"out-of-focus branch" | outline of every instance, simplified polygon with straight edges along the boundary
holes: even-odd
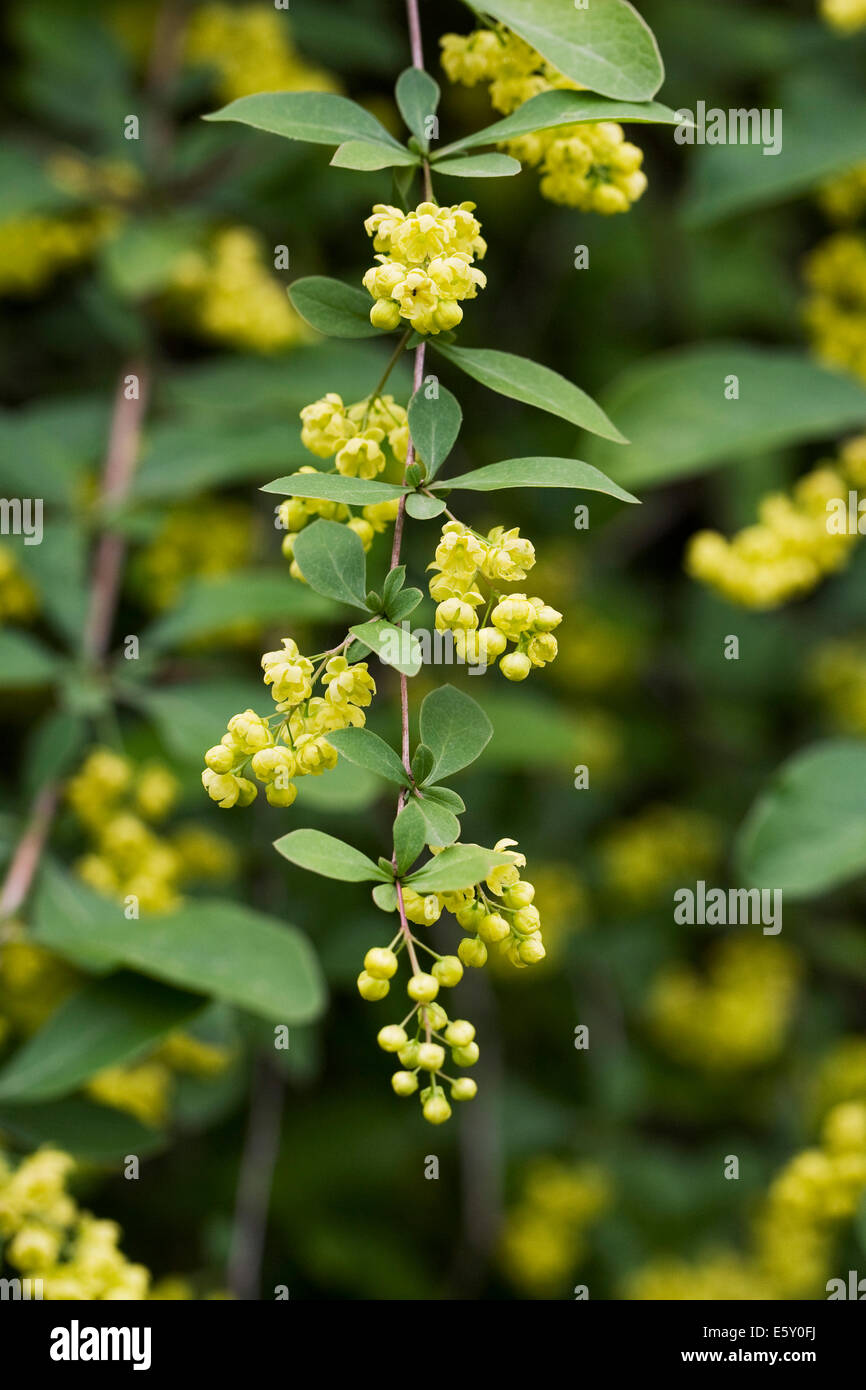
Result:
[[[58,797],[58,789],[54,784],[42,789],[36,797],[28,824],[15,849],[0,892],[0,921],[14,915],[23,903],[28,893],[54,818]]]
[[[229,1289],[235,1298],[247,1301],[260,1299],[261,1270],[273,1178],[278,1153],[284,1094],[284,1083],[269,1060],[263,1057],[257,1060],[250,1103],[247,1131],[242,1154],[227,1275]]]
[[[119,505],[128,495],[138,459],[142,424],[149,388],[149,374],[145,365],[132,363],[123,369],[116,393],[102,486],[101,505],[106,508]],[[125,538],[119,533],[106,528],[102,533],[98,542],[93,572],[89,607],[83,637],[83,652],[90,662],[101,662],[107,649],[116,607],[126,548]],[[128,382],[134,376],[137,386],[130,397]]]
[[[127,495],[139,453],[141,424],[146,404],[148,377],[142,365],[131,364],[122,371],[116,393],[104,468],[101,500],[103,505],[116,505]],[[59,796],[58,784],[51,783],[43,787],[37,794],[25,829],[14,851],[0,891],[0,921],[16,913],[27,897],[56,813]],[[111,532],[103,532],[99,540],[92,574],[88,612],[83,637],[83,649],[88,661],[99,662],[105,654],[116,608],[125,549],[123,538]],[[135,399],[127,399],[127,379],[133,375],[139,380]]]

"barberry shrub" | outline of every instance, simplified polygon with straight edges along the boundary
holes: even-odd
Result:
[[[275,842],[277,851],[297,867],[349,883],[371,882],[373,900],[385,917],[381,938],[368,949],[356,984],[363,999],[377,1003],[390,995],[404,960],[408,977],[396,1017],[378,1030],[379,1046],[399,1060],[391,1085],[399,1097],[418,1093],[424,1118],[435,1125],[451,1117],[450,1102],[473,1099],[477,1084],[462,1072],[480,1056],[474,1025],[444,1007],[441,991],[457,987],[466,968],[481,968],[496,948],[519,970],[543,960],[542,921],[532,882],[520,875],[527,861],[508,837],[487,848],[464,838],[460,819],[468,810],[450,780],[481,755],[493,731],[478,702],[448,683],[427,693],[418,712],[419,739],[410,740],[410,682],[422,669],[423,652],[409,621],[423,598],[400,559],[406,526],[442,524],[428,569],[436,632],[449,635],[459,659],[518,683],[555,660],[562,613],[523,585],[535,563],[534,545],[513,524],[516,489],[599,491],[628,504],[637,500],[600,471],[577,458],[534,456],[484,461],[466,473],[446,469],[463,424],[460,400],[438,377],[439,361],[450,376],[461,371],[497,393],[538,408],[610,441],[625,442],[614,424],[589,396],[551,367],[500,349],[464,347],[455,333],[489,286],[480,263],[488,249],[475,201],[449,202],[436,196],[442,180],[511,177],[521,169],[514,153],[546,150],[543,192],[591,211],[624,212],[646,185],[637,148],[624,143],[618,119],[675,122],[675,113],[647,99],[640,105],[585,91],[579,55],[565,74],[520,36],[502,27],[442,39],[448,75],[471,82],[488,77],[508,118],[446,146],[438,142],[439,86],[425,69],[417,6],[409,3],[413,64],[398,76],[394,98],[408,135],[400,141],[366,109],[337,93],[284,92],[243,95],[209,117],[212,122],[237,122],[289,139],[336,147],[330,163],[343,170],[393,170],[392,202],[377,202],[363,226],[375,256],[359,287],[318,275],[296,280],[289,293],[298,314],[318,332],[346,339],[397,334],[387,367],[363,398],[348,404],[333,390],[301,409],[301,443],[317,461],[264,487],[285,499],[277,509],[292,576],[323,597],[355,610],[345,636],[331,649],[304,654],[291,634],[260,660],[273,705],[265,715],[250,707],[230,718],[225,734],[205,754],[203,788],[220,809],[251,806],[261,786],[272,807],[292,807],[302,778],[329,774],[343,758],[375,774],[397,790],[392,839],[376,862],[349,843],[311,828],[294,828]],[[368,663],[372,653],[397,674],[402,721],[394,746],[364,726],[378,686]],[[452,510],[464,491],[502,494],[503,523],[481,534]],[[434,949],[429,930],[447,911],[465,932],[455,956]],[[366,556],[376,532],[394,528],[386,573],[368,574]],[[413,357],[413,391],[407,402],[385,389],[405,352]],[[476,151],[505,144],[513,153]]]

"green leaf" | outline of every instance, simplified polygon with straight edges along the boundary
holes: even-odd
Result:
[[[365,728],[348,728],[327,734],[328,741],[339,753],[350,761],[400,786],[411,785],[399,756],[385,741],[372,731]]]
[[[303,809],[312,808],[319,812],[330,813],[343,817],[347,812],[364,810],[371,805],[380,797],[382,789],[379,780],[365,769],[343,758],[326,776],[308,776],[300,780],[296,805]]]
[[[431,780],[440,781],[467,766],[477,758],[489,742],[493,731],[491,723],[478,704],[469,696],[451,685],[444,685],[427,695],[422,704],[420,714],[420,733],[422,742],[429,747],[433,755],[433,766],[430,775]]]
[[[50,713],[36,725],[29,740],[24,766],[24,780],[28,795],[32,796],[43,787],[65,776],[77,760],[87,742],[89,730],[88,722],[84,718],[65,710],[57,710]]]
[[[183,992],[128,972],[93,981],[64,1002],[36,1034],[29,1038],[0,1073],[0,1102],[44,1102],[70,1093],[104,1067],[124,1064],[202,1011],[207,1001],[199,995]]]
[[[320,333],[336,338],[364,338],[381,336],[381,331],[370,322],[370,312],[373,302],[370,295],[364,290],[325,276],[310,276],[295,281],[288,291],[291,302],[302,318]]]
[[[300,532],[294,541],[294,557],[307,583],[319,594],[367,611],[366,561],[362,543],[359,537],[347,527],[336,522],[320,519]]]
[[[419,162],[418,157],[408,150],[388,144],[359,140],[351,140],[339,145],[330,162],[332,166],[362,171],[372,171],[390,167],[416,166]]]
[[[866,742],[842,739],[821,741],[797,753],[780,767],[743,822],[736,845],[736,864],[744,883],[780,890],[789,898],[806,898],[832,889],[866,873]]]
[[[415,862],[423,850],[427,842],[427,822],[416,801],[410,800],[401,810],[395,820],[393,830],[397,872],[403,876]]]
[[[483,10],[522,37],[556,68],[577,83],[607,96],[632,101],[649,99],[661,85],[664,73],[657,45],[650,29],[626,0],[591,0],[585,9],[560,0],[484,0]]]
[[[11,1104],[0,1107],[0,1129],[15,1138],[20,1145],[29,1150],[49,1145],[59,1148],[86,1162],[116,1164],[130,1153],[143,1157],[163,1149],[167,1143],[165,1132],[144,1125],[127,1114],[77,1097],[69,1098],[37,1106]]]
[[[455,396],[445,388],[440,385],[436,399],[428,399],[423,387],[414,393],[409,403],[408,414],[410,434],[419,458],[425,463],[428,479],[433,478],[452,450],[459,434],[462,422],[462,409]]]
[[[413,779],[419,786],[427,782],[433,770],[434,762],[434,756],[432,751],[424,742],[419,742],[411,761]]]
[[[437,175],[441,174],[459,177],[471,177],[492,178],[512,176],[520,173],[522,167],[519,161],[511,156],[503,153],[482,153],[470,156],[443,159],[435,163],[434,168]]]
[[[402,486],[371,479],[364,479],[344,476],[338,473],[306,473],[300,472],[276,479],[260,488],[263,492],[295,497],[310,497],[341,502],[351,505],[369,505],[401,497],[407,490]]]
[[[8,629],[0,629],[0,687],[9,689],[43,685],[55,679],[61,666],[61,659],[45,647],[41,642],[27,634]]]
[[[425,786],[423,790],[423,796],[425,800],[445,807],[450,810],[456,815],[460,815],[467,809],[462,797],[452,789],[441,785]]]
[[[676,112],[656,102],[639,103],[615,101],[591,92],[559,91],[554,90],[541,93],[525,102],[510,115],[488,127],[479,130],[441,149],[435,157],[436,161],[459,151],[481,145],[496,144],[539,130],[559,126],[602,121],[680,124]]]
[[[395,93],[397,104],[406,125],[426,152],[429,148],[429,136],[425,127],[430,118],[436,115],[441,95],[439,84],[423,69],[412,67],[402,71],[396,82]]]
[[[221,418],[218,408],[213,406],[206,420],[195,420],[179,423],[156,423],[148,433],[141,463],[135,477],[132,491],[133,499],[147,501],[191,497],[219,485],[249,480],[259,481],[279,469],[300,464],[310,457],[303,447],[287,434],[286,422],[266,417],[243,421]],[[225,393],[237,391],[238,387],[227,381],[224,386]]]
[[[436,343],[437,351],[455,366],[490,389],[510,398],[535,406],[603,437],[621,443],[627,442],[600,407],[584,392],[552,369],[517,355],[496,350],[456,348]]]
[[[274,842],[274,846],[282,856],[297,866],[325,877],[348,882],[385,881],[388,877],[377,865],[359,850],[335,837],[320,831],[305,828],[293,831]]]
[[[274,705],[268,687],[257,681],[206,679],[156,687],[135,688],[125,692],[129,701],[141,707],[154,722],[167,751],[184,763],[200,767],[203,751],[218,741],[232,715],[251,707],[270,713]]]
[[[198,228],[191,220],[177,217],[154,217],[131,220],[106,242],[102,254],[103,263],[111,285],[123,298],[132,299],[146,298],[162,291],[168,286],[179,258],[195,247]]]
[[[334,615],[333,604],[315,592],[293,581],[286,571],[238,571],[226,576],[193,580],[184,590],[176,605],[146,630],[142,638],[143,651],[162,650],[195,640],[219,636],[235,622],[270,624],[286,621],[324,620]]]
[[[397,905],[396,886],[391,882],[377,884],[372,891],[373,900],[381,910],[388,913],[396,911]]]
[[[427,520],[439,515],[445,510],[446,502],[441,499],[415,492],[407,494],[406,509],[411,517],[418,520]]]
[[[479,701],[493,724],[494,734],[485,756],[485,765],[513,770],[544,770],[553,785],[571,786],[570,767],[580,759],[585,746],[586,726],[598,728],[598,722],[589,718],[594,711],[580,711],[535,690],[513,687],[504,690],[493,688],[479,690]],[[601,714],[605,743],[613,737],[615,747],[618,737]]]
[[[121,965],[182,988],[206,994],[283,1023],[303,1023],[319,1016],[324,1006],[324,988],[318,964],[307,939],[297,929],[238,903],[219,899],[191,899],[177,911],[128,921],[121,907],[109,900],[94,906],[94,895],[85,896],[69,876],[50,866],[44,866],[37,898],[37,941],[76,961],[90,958]]]
[[[418,606],[424,597],[422,592],[413,586],[404,589],[390,602],[386,606],[386,615],[391,622],[398,624],[407,618]]]
[[[399,594],[405,584],[406,572],[406,566],[402,564],[396,566],[387,573],[383,586],[382,593],[383,606],[391,603]]]
[[[420,793],[413,803],[417,806],[426,823],[427,829],[427,844],[446,846],[452,844],[460,835],[460,823],[452,810],[431,798],[429,792],[437,789],[431,788]]]
[[[432,486],[475,491],[494,491],[514,487],[543,488],[568,488],[604,492],[625,502],[636,503],[637,499],[593,466],[574,458],[546,457],[529,457],[506,460],[479,468],[468,473],[444,479]]]
[[[417,675],[423,663],[422,651],[417,638],[407,630],[383,619],[377,619],[366,623],[354,626],[350,630],[355,637],[378,655],[381,662],[411,677]]]
[[[89,602],[88,589],[89,540],[84,526],[77,521],[67,522],[56,512],[51,521],[50,542],[35,546],[22,546],[17,555],[21,570],[36,589],[46,618],[65,639],[68,647],[77,647],[86,621]],[[41,486],[46,472],[44,450],[37,445],[39,451],[38,474]],[[16,461],[26,464],[28,452],[25,447],[23,461],[16,451]],[[0,432],[0,455],[6,449],[6,442]],[[81,476],[67,465],[68,477]],[[8,470],[7,457],[3,459],[4,478]],[[57,420],[53,425],[62,431],[64,424]],[[22,482],[17,485],[23,493],[28,485]],[[6,479],[5,487],[11,491],[10,480]],[[49,420],[45,423],[50,430],[53,423]]]
[[[611,472],[623,485],[643,487],[701,473],[743,455],[840,434],[850,428],[861,428],[866,414],[866,389],[851,377],[824,369],[800,353],[733,342],[667,351],[626,371],[614,385],[605,402],[628,431],[632,444],[622,453],[596,441],[586,441],[585,448],[591,463]],[[739,399],[725,399],[726,380],[733,375],[739,379]]]
[[[239,98],[203,119],[214,122],[235,122],[291,139],[326,145],[339,145],[346,141],[361,139],[400,148],[398,143],[376,118],[356,103],[339,95],[321,92],[264,92]]]
[[[484,880],[493,867],[514,862],[510,856],[473,844],[459,844],[449,846],[404,881],[419,893],[460,891]]]

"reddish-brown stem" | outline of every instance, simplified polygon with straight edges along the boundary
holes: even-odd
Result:
[[[421,973],[405,911],[402,886],[399,879],[396,883],[396,890],[401,929],[406,945],[407,952],[412,966],[413,974]]]
[[[117,506],[128,494],[138,459],[142,421],[147,401],[149,380],[146,368],[139,364],[132,364],[122,370],[116,393],[103,479],[101,502],[103,507]],[[126,546],[125,538],[119,533],[106,528],[100,537],[95,558],[89,608],[84,632],[83,649],[86,658],[94,663],[101,661],[108,647],[118,595]],[[127,397],[127,383],[130,377],[137,378],[137,390],[133,399]]]
[[[408,693],[407,678],[405,673],[400,673],[401,704],[402,757],[403,765],[407,773],[411,777],[408,705]]]
[[[424,70],[424,60],[419,7],[418,0],[407,0],[407,10],[412,62],[413,67]],[[429,160],[425,157],[422,162],[422,173],[424,185],[424,196],[427,201],[433,201],[432,188],[432,181]]]
[[[274,1171],[278,1157],[284,1097],[283,1081],[267,1058],[263,1056],[258,1059],[254,1073],[249,1114],[236,1199],[235,1218],[227,1269],[227,1282],[234,1297],[240,1300],[257,1300],[260,1296],[260,1275],[265,1242],[267,1217]]]
[[[58,800],[58,789],[54,784],[43,788],[36,797],[28,824],[15,850],[0,892],[0,920],[14,915],[26,898],[52,824]]]
[[[390,567],[393,571],[399,563],[405,515],[406,500],[405,493],[400,500],[395,526]],[[417,392],[423,383],[426,343],[422,342],[415,350],[415,355],[413,377],[413,393]],[[405,483],[407,472],[414,462],[415,456],[414,444],[410,436],[408,444],[406,462],[404,470],[403,482]]]
[[[414,67],[423,69],[424,63],[423,48],[420,21],[419,5],[418,0],[407,0],[407,12],[412,62]]]
[[[142,366],[131,365],[123,369],[117,389],[108,442],[101,498],[103,505],[117,504],[126,496],[133,475],[139,447],[141,422],[147,396],[147,376]],[[27,897],[55,816],[60,789],[53,783],[42,788],[36,797],[27,824],[14,852],[0,892],[0,920],[16,913]],[[89,608],[83,642],[84,653],[91,662],[98,662],[104,656],[117,602],[125,545],[121,537],[106,531],[100,536],[91,580]],[[138,377],[138,399],[127,400],[125,383],[130,374]]]

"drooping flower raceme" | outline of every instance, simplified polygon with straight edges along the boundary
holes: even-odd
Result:
[[[223,809],[248,806],[257,796],[256,780],[264,785],[267,802],[275,807],[290,807],[297,796],[296,779],[308,775],[320,775],[335,767],[339,756],[327,739],[327,733],[350,727],[361,727],[365,722],[364,708],[369,705],[377,689],[365,662],[350,664],[342,653],[327,655],[316,670],[312,660],[301,654],[293,638],[285,637],[280,649],[264,653],[261,660],[264,683],[269,686],[275,703],[275,712],[263,718],[250,708],[232,717],[220,743],[207,751],[201,780],[209,796]],[[317,681],[325,693],[313,695]]]
[[[495,527],[484,537],[454,519],[445,524],[430,569],[436,571],[428,584],[431,597],[437,600],[436,629],[452,632],[458,656],[474,665],[487,665],[498,659],[501,672],[512,682],[526,679],[533,667],[542,667],[555,658],[558,644],[553,634],[563,615],[542,600],[522,593],[503,593],[497,585],[523,581],[536,561],[532,542],[519,535],[519,528]],[[510,641],[514,650],[505,652]]]
[[[439,954],[414,934],[397,933],[387,947],[373,947],[365,954],[364,967],[357,980],[359,994],[371,1003],[386,998],[399,965],[400,951],[408,950],[413,968],[407,987],[411,1010],[401,1022],[385,1025],[377,1034],[380,1048],[396,1055],[402,1067],[392,1075],[392,1087],[398,1096],[409,1096],[419,1091],[424,1118],[433,1125],[445,1122],[452,1114],[442,1083],[449,1084],[451,1100],[473,1100],[478,1088],[472,1077],[452,1077],[445,1071],[447,1051],[452,1066],[462,1069],[474,1066],[480,1055],[473,1024],[465,1019],[451,1019],[439,999],[440,988],[454,988],[463,977],[464,967],[482,968],[488,961],[488,948],[497,945],[507,960],[520,969],[545,959],[539,910],[534,906],[535,885],[519,877],[526,857],[513,849],[516,841],[506,838],[496,842],[495,852],[507,855],[510,862],[492,868],[486,880],[462,891],[420,894],[407,885],[402,888],[402,905],[407,920],[417,926],[430,927],[439,921],[444,910],[453,914],[466,935],[459,943],[457,955]],[[416,949],[434,957],[430,972],[416,969]],[[428,847],[435,856],[439,847]]]

